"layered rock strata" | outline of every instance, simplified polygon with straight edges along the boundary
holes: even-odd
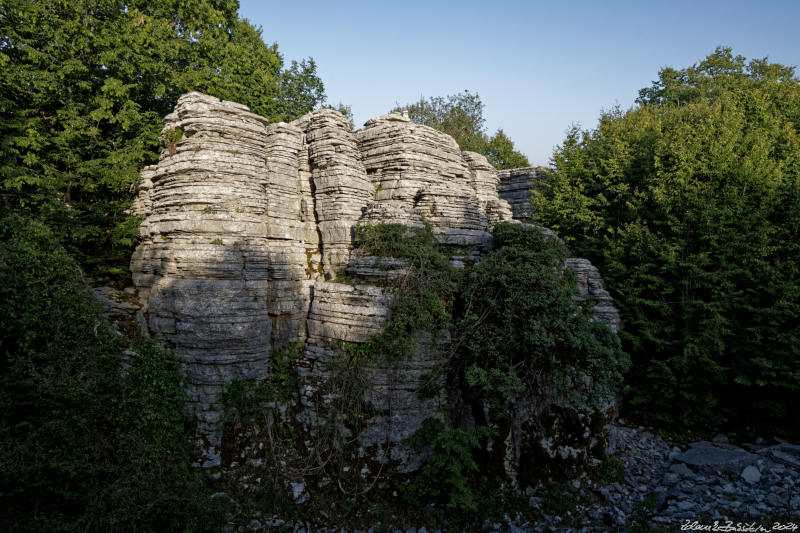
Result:
[[[136,248],[131,263],[132,277],[146,311],[149,332],[162,340],[180,354],[201,436],[213,447],[218,414],[212,407],[222,383],[238,378],[266,378],[271,350],[272,320],[267,320],[270,270],[270,227],[267,210],[266,120],[238,104],[192,93],[182,97],[175,111],[164,119],[163,148],[158,166],[145,168],[138,183],[134,214],[146,216],[140,227],[141,244]]]
[[[534,215],[529,201],[531,194],[532,183],[542,179],[544,167],[530,167],[498,171],[498,176],[499,184],[497,188],[498,194],[501,199],[506,201],[510,206],[512,210],[514,219],[522,221],[532,221]]]
[[[474,248],[453,258],[457,263],[472,253],[476,258],[487,245],[492,224],[512,218],[509,206],[496,195],[497,175],[482,155],[460,151],[456,143],[446,134],[415,124],[399,113],[375,118],[354,134],[344,116],[332,110],[318,110],[291,123],[271,124],[242,105],[191,92],[180,98],[174,112],[165,118],[160,162],[142,170],[131,212],[144,218],[140,227],[141,241],[132,258],[131,268],[150,332],[178,352],[190,385],[190,400],[207,445],[209,465],[218,461],[215,400],[222,386],[233,379],[263,379],[268,377],[273,349],[294,342],[302,347],[297,366],[304,422],[312,421],[320,387],[330,378],[331,365],[345,343],[361,343],[380,330],[391,304],[391,294],[380,285],[406,272],[402,261],[354,253],[355,225],[387,222],[417,225],[430,222],[443,241]],[[430,341],[407,365],[374,365],[365,397],[377,413],[364,436],[364,446],[378,446],[384,452],[414,432],[444,399],[415,400],[421,378],[442,361]],[[349,283],[337,283],[345,275]]]
[[[205,465],[220,464],[217,395],[231,379],[267,379],[279,348],[295,345],[298,395],[290,415],[312,438],[327,410],[344,394],[335,383],[347,345],[363,343],[381,330],[392,305],[391,283],[409,272],[406,263],[395,258],[369,256],[356,244],[357,226],[389,222],[418,227],[429,224],[443,243],[453,245],[453,265],[480,260],[492,241],[489,231],[499,222],[527,218],[519,200],[517,208],[502,198],[505,174],[496,172],[482,155],[462,151],[451,137],[395,113],[372,119],[354,133],[345,117],[332,110],[318,110],[290,123],[271,124],[242,105],[193,92],[180,97],[174,112],[165,118],[159,163],[145,168],[134,187],[136,195],[130,212],[143,217],[138,245],[131,260],[132,273],[149,332],[177,351],[188,380],[191,405],[206,449]],[[415,355],[405,362],[368,362],[362,370],[365,424],[356,429],[341,421],[341,434],[355,432],[365,455],[400,472],[416,469],[421,459],[400,444],[446,403],[443,368],[447,331],[433,338],[420,336]],[[571,259],[584,292],[598,301],[599,318],[614,324],[613,308],[595,268]],[[518,181],[536,169],[522,169],[521,173],[505,172]],[[419,392],[424,386],[441,391],[422,398]]]
[[[595,318],[605,324],[616,334],[622,327],[622,322],[618,311],[614,305],[612,297],[606,289],[602,278],[597,268],[592,265],[590,261],[582,258],[567,258],[566,267],[571,269],[575,272],[579,294],[579,298],[590,298],[595,304],[593,308]]]

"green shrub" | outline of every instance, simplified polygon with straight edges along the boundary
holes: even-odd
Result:
[[[622,382],[622,375],[629,365],[628,356],[621,350],[619,340],[605,325],[594,320],[591,302],[578,302],[573,297],[576,293],[574,276],[560,274],[565,253],[564,246],[532,226],[498,224],[493,231],[493,248],[488,257],[470,271],[460,292],[461,308],[455,331],[461,349],[456,356],[457,367],[463,370],[463,378],[473,397],[487,399],[493,412],[493,420],[506,418],[510,400],[524,390],[539,392],[546,402],[563,396],[578,404],[598,407],[611,398]]]
[[[596,468],[596,474],[604,481],[609,483],[620,482],[624,480],[627,474],[623,463],[618,459],[614,457],[608,457],[601,462]]]
[[[655,515],[658,507],[658,495],[654,493],[649,495],[633,508],[633,512],[629,519],[628,527],[627,531],[631,533],[647,533],[655,531],[650,522]]]
[[[576,505],[576,499],[574,493],[566,484],[556,483],[549,486],[542,494],[542,505],[544,510],[550,513],[558,515],[562,515],[574,509]]]
[[[481,475],[472,453],[481,445],[481,440],[489,436],[491,432],[488,427],[454,428],[436,418],[428,418],[423,423],[422,427],[408,440],[408,444],[420,448],[427,446],[434,452],[408,484],[406,488],[406,497],[413,503],[417,505],[432,501],[443,504],[452,511],[463,512],[477,512],[482,496],[476,491]]]
[[[104,320],[77,264],[43,225],[10,215],[0,221],[0,442],[0,529],[8,531],[203,531],[219,524],[200,475],[190,469],[190,448],[181,375],[174,355],[146,341],[138,341],[123,355],[124,347]]]
[[[394,298],[384,330],[363,344],[349,347],[364,358],[397,361],[411,356],[418,345],[421,332],[435,338],[441,330],[452,324],[453,303],[459,286],[460,272],[449,263],[446,247],[438,241],[430,224],[426,223],[422,228],[395,224],[362,225],[357,228],[357,242],[359,247],[371,255],[400,258],[406,261],[409,270],[407,274],[391,286]]]
[[[523,392],[533,395],[545,404],[565,397],[582,405],[599,406],[610,399],[618,388],[629,362],[616,337],[606,326],[594,320],[590,302],[578,302],[573,297],[576,293],[574,276],[561,276],[565,247],[535,228],[516,224],[499,224],[493,230],[493,247],[486,259],[462,273],[456,290],[446,293],[449,324],[454,334],[445,374],[463,391],[466,405],[478,405],[480,412],[472,412],[479,424],[472,428],[457,427],[439,419],[429,419],[409,441],[412,445],[429,447],[434,453],[409,485],[410,494],[420,501],[429,498],[444,504],[451,512],[474,513],[482,506],[485,491],[502,496],[497,470],[478,470],[478,460],[493,465],[485,450],[497,427],[507,423],[512,402]],[[399,253],[406,257],[419,257],[413,246],[384,238],[379,251]],[[396,241],[408,238],[399,228],[391,228]],[[491,413],[487,422],[482,410],[487,404]],[[565,501],[567,496],[561,495],[554,500]]]

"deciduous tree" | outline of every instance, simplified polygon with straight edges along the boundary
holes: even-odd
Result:
[[[238,17],[238,1],[170,0],[160,2],[101,0],[10,0],[0,4],[0,190],[4,203],[46,222],[93,273],[124,275],[135,222],[122,213],[130,201],[128,191],[141,167],[156,160],[162,116],[170,112],[180,94],[195,90],[249,105],[254,112],[275,120],[289,120],[311,110],[325,98],[314,60],[295,62],[286,70],[276,46],[263,43],[261,31]]]
[[[529,163],[523,154],[515,150],[513,143],[500,128],[491,139],[487,136],[484,115],[483,117],[484,106],[478,95],[466,90],[462,93],[441,97],[421,98],[418,102],[405,106],[412,121],[432,127],[448,134],[454,138],[462,150],[475,152],[485,155],[496,168],[501,169],[527,167]],[[394,110],[400,110],[399,106]]]

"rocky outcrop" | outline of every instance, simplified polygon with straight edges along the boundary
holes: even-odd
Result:
[[[595,303],[593,309],[595,318],[605,324],[616,334],[622,327],[622,322],[618,311],[613,303],[613,299],[605,288],[604,283],[598,269],[587,260],[582,258],[567,258],[565,266],[575,272],[578,291],[582,299],[588,298]]]
[[[200,429],[200,434],[209,440],[208,447],[213,449],[218,413],[212,406],[222,384],[237,378],[265,378],[268,372],[273,321],[268,319],[270,292],[276,289],[267,283],[274,265],[270,244],[273,225],[268,217],[266,140],[267,121],[241,105],[190,92],[182,98],[175,111],[166,117],[162,137],[164,148],[157,166],[146,168],[137,184],[136,214],[147,215],[140,227],[141,241],[131,260],[132,277],[146,312],[149,331],[179,353],[188,382],[190,398]]]
[[[312,411],[319,385],[328,379],[332,361],[339,355],[342,343],[361,343],[380,330],[391,303],[391,294],[379,285],[404,271],[386,267],[386,261],[353,253],[355,225],[385,222],[421,225],[424,217],[446,243],[472,246],[477,254],[488,245],[491,225],[510,218],[511,210],[496,194],[497,174],[480,154],[462,153],[455,142],[446,134],[411,122],[399,112],[372,120],[354,134],[344,116],[332,110],[318,110],[291,123],[271,124],[242,105],[191,92],[181,97],[174,112],[165,118],[160,162],[141,171],[131,212],[144,218],[140,227],[141,240],[131,260],[132,276],[146,315],[148,331],[178,352],[190,385],[190,400],[206,443],[208,464],[218,463],[215,399],[223,385],[233,379],[263,379],[268,377],[273,349],[288,343],[301,343],[303,352],[297,363],[303,407]],[[366,446],[398,442],[410,435],[435,408],[438,400],[416,401],[413,394],[423,374],[438,363],[435,349],[423,350],[403,368],[375,366],[364,397],[379,412],[363,439]],[[351,283],[337,283],[344,274]],[[315,419],[304,412],[304,421]]]
[[[343,115],[323,108],[290,123],[271,124],[242,105],[191,92],[180,98],[174,112],[165,118],[159,163],[142,170],[130,212],[141,217],[140,241],[130,263],[149,333],[177,351],[189,384],[190,401],[205,448],[205,465],[220,464],[217,396],[225,384],[235,379],[267,379],[280,348],[294,345],[297,355],[293,362],[298,390],[296,401],[281,411],[281,420],[301,426],[311,444],[331,406],[347,394],[336,382],[348,346],[361,344],[381,330],[394,300],[390,285],[409,271],[401,259],[369,256],[355,242],[357,226],[388,222],[420,227],[428,223],[443,244],[452,245],[451,263],[458,265],[479,260],[491,244],[490,230],[497,223],[524,217],[502,197],[503,179],[479,153],[463,152],[449,135],[411,122],[405,114],[394,113],[372,119],[354,133]],[[443,374],[447,331],[435,337],[420,335],[414,355],[404,362],[367,361],[360,370],[363,423],[356,428],[349,420],[335,420],[336,434],[359,439],[363,457],[402,473],[417,468],[422,458],[400,444],[447,403]],[[570,259],[583,291],[597,302],[598,318],[610,324],[619,322],[595,268]],[[423,386],[438,392],[419,395]]]
[[[541,180],[545,167],[529,167],[498,171],[498,176],[499,184],[497,189],[500,198],[508,203],[512,210],[514,219],[527,222],[533,220],[533,213],[529,199],[531,195],[532,182]]]
[[[431,128],[413,123],[407,116],[394,113],[368,120],[364,127],[355,133],[367,173],[376,190],[374,200],[367,208],[363,218],[370,221],[393,221],[418,223],[420,215],[432,224],[445,243],[463,245],[484,245],[487,241],[487,231],[491,229],[487,212],[486,184],[497,178],[483,176],[484,168],[475,160],[486,159],[479,155],[461,151],[452,137]],[[499,203],[496,191],[491,197]],[[479,189],[485,200],[479,201]]]

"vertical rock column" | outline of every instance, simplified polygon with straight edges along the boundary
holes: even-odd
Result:
[[[153,205],[152,198],[152,189],[153,187],[152,178],[157,169],[157,165],[151,165],[143,168],[140,172],[140,176],[137,180],[131,187],[131,192],[135,195],[131,205],[127,213],[134,216],[143,216],[145,217],[151,213]]]
[[[581,299],[589,297],[595,302],[593,309],[595,319],[607,325],[615,334],[622,328],[622,322],[618,311],[613,303],[613,299],[605,288],[604,282],[598,270],[589,260],[581,258],[566,258],[565,267],[573,270],[576,274],[577,288]]]
[[[305,129],[312,180],[317,225],[319,229],[323,256],[323,269],[326,279],[334,279],[337,270],[346,266],[353,246],[353,228],[361,217],[367,203],[373,199],[375,188],[368,179],[349,123],[344,116],[333,110],[319,109],[293,123]]]
[[[340,355],[340,344],[344,342],[363,342],[379,331],[388,312],[390,297],[379,287],[351,285],[333,281],[348,265],[353,247],[354,229],[367,205],[374,197],[374,186],[367,178],[349,123],[340,113],[322,108],[293,122],[292,126],[305,132],[305,143],[300,156],[300,182],[305,200],[303,216],[314,218],[319,235],[319,251],[321,255],[321,271],[313,264],[308,268],[316,269],[313,296],[306,323],[308,335],[302,357],[297,363],[302,407],[302,420],[313,433],[322,410],[326,410],[332,397],[340,393],[330,389],[331,365]]]
[[[369,120],[356,134],[368,175],[377,188],[376,197],[364,216],[364,223],[398,223],[411,226],[421,224],[422,217],[431,224],[441,240],[446,243],[481,248],[488,242],[488,219],[478,199],[473,170],[452,138],[431,128],[412,123],[399,112]],[[364,398],[374,411],[360,440],[369,455],[379,461],[390,461],[394,471],[407,472],[417,469],[425,458],[425,454],[409,448],[402,443],[420,428],[426,418],[439,416],[438,411],[446,402],[443,370],[446,364],[446,350],[442,349],[449,340],[448,333],[443,331],[435,338],[423,332],[417,332],[418,349],[407,360],[375,362],[366,371],[370,381]],[[386,283],[406,274],[403,264],[390,258],[357,257],[348,272],[355,277]],[[371,264],[383,265],[382,269],[373,268]],[[422,389],[427,389],[430,394],[421,394]]]
[[[513,213],[513,219],[527,222],[532,220],[533,214],[529,199],[531,195],[532,183],[535,179],[540,181],[543,167],[530,167],[498,171],[499,182],[497,189],[500,198],[507,201],[510,205]]]
[[[496,223],[512,220],[512,211],[507,201],[500,198],[498,194],[499,177],[497,172],[483,155],[465,150],[462,154],[470,169],[471,173],[470,183],[475,191],[480,209],[486,216],[490,232]]]
[[[245,106],[190,92],[180,98],[174,113],[166,117],[162,138],[165,144],[158,165],[149,176],[153,188],[140,187],[141,194],[148,194],[152,202],[151,211],[140,227],[142,240],[131,259],[133,280],[145,305],[150,333],[176,350],[189,384],[190,406],[198,421],[198,432],[205,445],[207,465],[218,464],[218,414],[213,405],[221,386],[233,379],[265,378],[269,367],[271,323],[267,315],[268,263],[267,199],[265,192],[266,166],[265,162],[266,120],[252,113]],[[148,203],[144,196],[138,204],[145,210]]]
[[[472,173],[457,144],[451,137],[432,128],[413,123],[406,117],[396,112],[369,120],[356,135],[368,175],[378,189],[375,199],[365,217],[378,222],[402,220],[411,221],[420,216],[431,222],[444,242],[461,245],[481,244],[486,242],[488,225],[485,214],[480,209],[475,189],[471,184]]]
[[[313,283],[321,273],[321,256],[319,239],[313,209],[314,201],[311,193],[304,134],[298,127],[289,124],[279,123],[267,126],[266,149],[266,175],[265,192],[267,200],[267,211],[266,215],[269,269],[268,306],[269,317],[272,324],[272,340],[274,347],[290,342],[303,342],[306,335],[306,319],[309,308]]]

